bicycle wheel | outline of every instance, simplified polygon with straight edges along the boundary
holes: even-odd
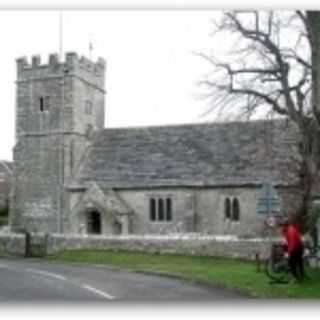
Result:
[[[287,282],[289,279],[289,268],[286,260],[285,259],[281,259],[277,261],[274,261],[274,260],[270,258],[266,260],[265,269],[265,271],[268,277],[272,280],[280,283]]]

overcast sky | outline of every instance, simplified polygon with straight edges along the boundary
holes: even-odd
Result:
[[[215,11],[107,11],[63,11],[63,52],[74,51],[89,57],[89,41],[93,43],[92,57],[95,61],[99,55],[107,60],[106,81],[106,127],[159,125],[163,124],[199,122],[212,120],[214,115],[204,118],[200,116],[208,107],[208,102],[198,98],[202,92],[196,84],[207,70],[209,64],[193,53],[207,50],[213,46],[210,34],[212,27],[211,19],[219,13]],[[48,53],[59,52],[59,11],[0,11],[0,37],[2,44],[0,64],[1,108],[0,124],[1,128],[0,159],[12,159],[12,149],[14,141],[15,77],[16,75],[15,58],[26,55],[29,59],[34,54],[40,54],[43,62],[47,63]]]

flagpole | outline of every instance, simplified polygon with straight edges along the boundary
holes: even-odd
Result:
[[[92,36],[90,34],[89,39],[89,59],[92,60],[92,56],[93,46]]]
[[[60,61],[62,60],[63,48],[63,13],[61,9],[59,12],[59,55]]]

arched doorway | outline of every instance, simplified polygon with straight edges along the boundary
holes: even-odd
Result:
[[[92,210],[87,212],[87,233],[90,234],[101,234],[102,229],[101,226],[101,215],[98,211],[94,210]]]

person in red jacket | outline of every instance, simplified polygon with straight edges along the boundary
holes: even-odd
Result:
[[[304,276],[303,253],[304,250],[303,245],[302,236],[297,225],[290,223],[289,220],[284,220],[280,225],[282,228],[282,234],[285,240],[288,256],[288,261],[291,273],[297,281],[303,280]]]

